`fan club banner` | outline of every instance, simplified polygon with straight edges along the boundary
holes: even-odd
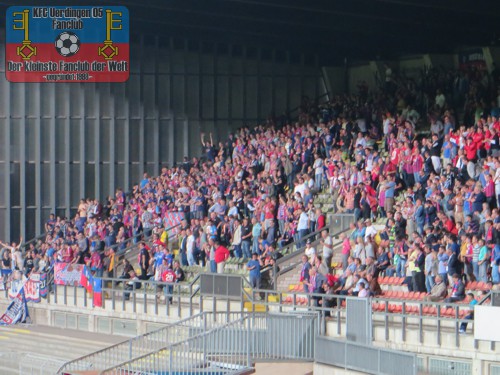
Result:
[[[12,6],[7,9],[6,20],[6,78],[12,82],[124,82],[128,80],[130,71],[129,44],[129,19],[128,8],[121,6],[77,6],[73,7],[57,6]]]
[[[88,266],[65,263],[56,263],[54,266],[54,274],[55,284],[60,285],[82,286],[88,293],[92,293],[93,305],[101,307],[102,305],[102,279],[98,278],[94,278]]]
[[[4,314],[0,316],[0,325],[10,325],[25,322],[29,315],[27,304],[25,297],[24,288],[21,288],[12,301],[11,301]]]
[[[459,64],[461,69],[465,69],[471,67],[486,68],[486,63],[482,48],[477,48],[473,49],[464,50],[459,52]]]
[[[9,298],[14,299],[18,295],[21,290],[23,290],[26,302],[32,302],[39,303],[41,300],[41,298],[47,298],[47,282],[46,284],[47,277],[47,273],[31,273],[29,279],[24,278],[21,280],[12,280],[10,284],[10,288],[8,292]]]
[[[54,266],[54,280],[55,284],[60,285],[81,286],[81,275],[85,265],[65,263],[56,263]]]

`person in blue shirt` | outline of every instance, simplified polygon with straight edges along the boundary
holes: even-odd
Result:
[[[499,271],[500,259],[500,244],[496,243],[496,244],[492,241],[491,240],[488,244],[491,250],[491,265],[492,269],[491,272],[492,282],[494,285],[500,283],[500,275]]]
[[[473,293],[468,293],[466,297],[466,300],[469,304],[469,310],[467,314],[464,318],[465,319],[469,320],[473,320],[474,316],[474,307],[478,302],[475,297]],[[466,332],[467,327],[468,323],[466,322],[462,322],[460,326],[460,328],[459,332],[462,334]]]
[[[249,270],[250,285],[255,289],[260,289],[260,283],[261,277],[260,270],[261,268],[260,263],[258,259],[258,254],[254,253],[252,254],[252,258],[247,264],[247,270]]]

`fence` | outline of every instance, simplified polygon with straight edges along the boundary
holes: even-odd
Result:
[[[417,371],[416,360],[416,355],[414,354],[379,348],[369,345],[340,340],[318,336],[316,339],[315,361],[321,363],[343,368],[349,370],[361,371],[369,374],[392,375],[416,375]]]
[[[66,373],[72,371],[80,371],[102,369],[108,368],[158,350],[174,343],[180,342],[200,333],[214,328],[223,325],[229,321],[241,318],[242,313],[216,313],[207,312],[198,314],[161,328],[114,345],[90,354],[65,363],[56,373]]]
[[[186,374],[194,372],[202,374],[215,373],[234,374],[252,370],[251,363],[248,353],[248,346],[245,341],[231,334],[236,331],[244,324],[244,319],[240,319],[225,325],[200,334],[178,343],[170,345],[151,353],[102,371],[101,375],[153,374]],[[225,347],[223,351],[218,348],[219,343],[231,344]]]
[[[390,340],[390,332],[400,331],[401,337],[396,339],[406,343],[408,333],[418,331],[418,344],[424,344],[424,331],[429,330],[436,330],[436,345],[441,346],[443,334],[452,335],[456,347],[460,348],[460,324],[472,322],[464,317],[463,312],[469,309],[468,305],[457,303],[431,302],[420,300],[408,300],[392,298],[375,297],[369,299],[372,306],[371,316],[373,329],[383,327],[384,341]],[[342,330],[343,324],[346,320],[347,311],[344,307],[347,299],[359,300],[359,298],[350,296],[317,294],[291,291],[287,292],[280,292],[265,290],[244,290],[244,297],[262,306],[266,312],[270,311],[285,312],[294,311],[298,312],[311,311],[320,313],[322,318],[321,331],[325,331],[325,317],[331,317],[336,327],[336,335],[346,334]],[[483,297],[479,304],[488,304],[492,294],[490,292]],[[478,349],[478,340],[474,340],[474,347]],[[314,304],[315,299],[322,302],[318,306]],[[495,343],[491,341],[491,347],[494,348]],[[373,309],[376,305],[377,309]]]
[[[291,360],[314,361],[314,338],[319,333],[318,313],[290,314],[272,314],[252,313],[226,314],[203,313],[177,323],[181,326],[171,325],[102,350],[67,363],[59,369],[58,374],[70,374],[76,371],[100,371],[104,374],[157,373],[189,372],[196,369],[201,373],[219,371],[226,373],[236,373],[249,370],[254,360]]]

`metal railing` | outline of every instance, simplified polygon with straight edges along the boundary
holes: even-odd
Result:
[[[422,300],[413,300],[378,297],[371,297],[370,300],[374,308],[376,303],[380,309],[372,309],[373,328],[383,327],[385,341],[392,339],[389,332],[394,332],[395,329],[400,330],[401,337],[396,339],[406,342],[410,331],[414,332],[417,326],[418,332],[418,344],[424,344],[424,333],[429,330],[436,330],[436,345],[441,346],[443,342],[442,335],[453,335],[455,347],[460,347],[460,325],[465,322],[470,324],[472,320],[464,318],[462,311],[469,311],[469,305],[462,303],[440,302],[430,302]],[[291,311],[302,312],[310,311],[320,313],[322,318],[321,329],[322,334],[326,332],[326,322],[328,318],[335,324],[337,336],[345,334],[343,328],[346,318],[345,300],[350,299],[359,299],[353,296],[289,291],[291,292],[280,292],[265,290],[254,290],[250,292],[246,289],[243,293],[245,298],[251,301],[255,301],[251,308],[255,309],[255,304],[263,306],[265,311],[287,312]],[[477,304],[488,304],[491,299],[492,292],[488,292]],[[478,340],[474,340],[474,347],[478,349]],[[495,342],[491,342],[492,348]]]
[[[254,360],[291,360],[314,361],[314,339],[318,332],[318,314],[312,313],[300,314],[273,314],[247,313],[221,326],[206,330],[181,342],[166,346],[154,352],[106,369],[101,374],[111,375],[137,373],[190,373],[195,370],[203,372],[221,372],[227,374],[237,374],[243,371],[251,370]]]
[[[224,312],[242,312],[245,300],[241,296],[216,294],[209,296],[201,292],[201,280],[203,275],[211,276],[215,274],[206,274],[200,273],[188,282],[170,283],[151,280],[135,280],[116,278],[102,278],[102,308],[116,312],[140,313],[158,316],[162,315],[167,316],[180,317],[187,309],[190,316],[208,309],[215,312],[218,308],[218,302],[223,301],[225,306]],[[54,293],[48,295],[47,302],[66,306],[84,308],[94,308],[92,299],[85,289],[79,286],[53,285]],[[250,285],[247,279],[241,275],[221,275],[235,280],[231,282],[231,292],[234,292],[234,288],[249,289]]]
[[[222,326],[197,335],[175,344],[170,345],[151,353],[106,369],[98,374],[103,375],[126,375],[136,373],[162,373],[175,374],[190,373],[195,370],[206,372],[221,372],[227,374],[235,374],[252,369],[250,357],[244,352],[248,352],[248,344],[243,340],[235,340],[231,335],[231,331],[236,332],[244,323],[247,318],[242,318]],[[218,348],[221,343],[226,343],[227,347],[222,351]]]
[[[416,354],[380,348],[368,345],[325,337],[318,336],[316,339],[315,361],[319,363],[370,374],[393,375],[417,375]]]
[[[122,342],[90,354],[65,363],[57,372],[58,374],[63,373],[69,373],[74,371],[103,370],[151,353],[159,350],[167,346],[186,340],[195,335],[225,324],[226,322],[241,318],[242,313],[221,313],[203,312],[179,321],[174,324],[169,324],[164,327]]]
[[[134,241],[142,238],[147,242],[152,238],[152,235],[146,237],[144,233],[142,232],[127,239],[123,242],[112,245],[110,248],[114,249],[116,254],[118,257],[113,270],[116,273],[121,266],[120,260],[129,255],[132,251],[138,250],[138,243],[140,242],[135,243]],[[170,227],[166,229],[167,233],[179,227],[182,224],[177,224],[177,225]],[[176,236],[171,236],[169,233],[169,243],[176,239]],[[124,245],[125,249],[121,249]]]
[[[74,360],[64,364],[58,371],[58,373],[67,373],[73,371],[79,371],[103,369],[132,359],[162,348],[167,345],[176,342],[181,341],[190,337],[190,328],[202,328],[204,321],[204,314],[199,314],[180,321],[174,325],[169,325],[144,335],[136,337]]]

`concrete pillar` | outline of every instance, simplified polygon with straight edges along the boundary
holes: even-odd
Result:
[[[487,374],[487,372],[484,368],[484,361],[480,359],[476,358],[475,357],[472,361],[472,373],[476,375],[480,375]]]

